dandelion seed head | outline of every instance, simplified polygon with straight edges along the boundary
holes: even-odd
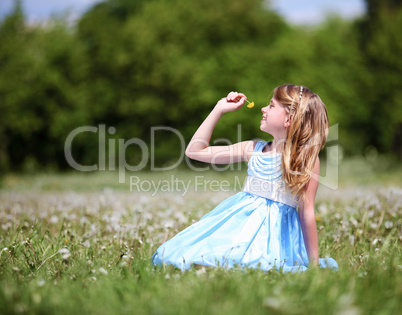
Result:
[[[53,224],[57,224],[59,221],[58,217],[54,215],[50,217],[49,222],[49,223]]]
[[[273,309],[280,309],[281,305],[279,299],[275,297],[268,297],[264,299],[263,305],[266,307]]]
[[[393,222],[391,221],[386,221],[384,224],[386,229],[391,229],[393,226]]]
[[[99,270],[100,273],[104,275],[107,275],[109,273],[102,267],[100,267]]]
[[[68,260],[71,255],[70,251],[66,248],[63,248],[59,250],[59,254],[60,253],[63,260]]]

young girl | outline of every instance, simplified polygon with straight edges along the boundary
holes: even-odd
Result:
[[[326,107],[319,97],[306,87],[293,85],[283,85],[274,89],[273,97],[268,106],[262,108],[261,130],[272,135],[274,141],[246,141],[227,146],[209,146],[209,142],[215,126],[222,115],[241,108],[247,98],[243,93],[232,92],[218,102],[212,111],[195,133],[186,150],[186,155],[195,160],[220,164],[248,161],[248,177],[243,190],[219,204],[215,209],[159,247],[152,257],[153,265],[173,265],[183,270],[189,269],[191,265],[232,267],[236,265],[269,270],[273,268],[285,271],[305,271],[311,264],[334,269],[338,268],[336,261],[332,258],[318,259],[318,238],[314,211],[314,207],[320,168],[318,154],[326,142],[329,124]]]

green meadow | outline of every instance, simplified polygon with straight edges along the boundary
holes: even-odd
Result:
[[[297,274],[251,269],[193,269],[183,272],[170,266],[154,268],[150,262],[151,256],[160,244],[197,220],[221,201],[240,190],[236,183],[245,176],[245,169],[231,172],[207,172],[177,171],[173,173],[139,173],[126,175],[157,182],[163,180],[190,183],[190,189],[185,193],[179,189],[168,192],[160,191],[137,191],[128,184],[119,184],[117,173],[85,173],[9,175],[2,177],[0,220],[0,314],[247,314],[398,314],[402,308],[401,216],[402,212],[402,196],[401,171],[377,171],[364,162],[351,160],[343,163],[339,169],[339,186],[336,190],[320,187],[316,204],[316,216],[319,235],[320,257],[333,257],[339,263],[339,270],[313,269]],[[215,192],[215,186],[195,186],[196,176],[201,176],[204,182],[215,180],[230,185],[228,191]]]

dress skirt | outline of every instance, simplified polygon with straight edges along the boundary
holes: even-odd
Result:
[[[190,269],[192,264],[217,267],[231,268],[235,266],[253,268],[259,268],[266,271],[273,269],[289,272],[299,272],[308,269],[309,263],[298,214],[296,208],[291,206],[243,191],[225,200],[195,223],[188,227],[160,246],[152,256],[152,265],[172,265],[184,271]],[[338,266],[335,260],[331,258],[319,258],[319,267],[337,270]]]

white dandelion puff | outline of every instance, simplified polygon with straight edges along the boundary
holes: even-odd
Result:
[[[279,309],[280,307],[280,302],[277,298],[273,297],[268,297],[263,301],[264,306],[273,309]]]
[[[60,253],[63,260],[68,260],[68,259],[71,255],[70,251],[66,248],[63,248],[59,250],[59,254]]]
[[[100,273],[104,275],[107,275],[109,273],[102,267],[100,267],[99,270]]]
[[[386,229],[391,229],[393,226],[393,222],[391,221],[386,221],[384,224]]]
[[[57,224],[59,221],[58,217],[54,215],[50,217],[52,218],[49,219],[49,223],[53,224]]]

